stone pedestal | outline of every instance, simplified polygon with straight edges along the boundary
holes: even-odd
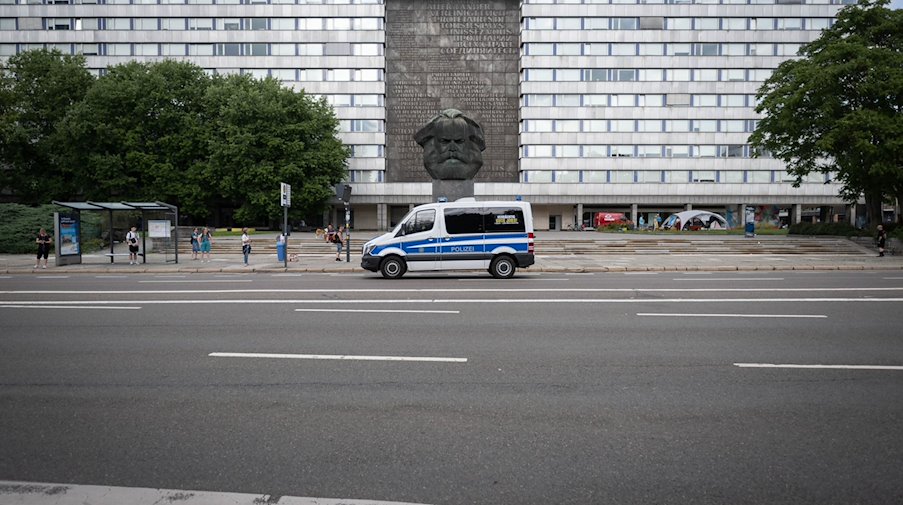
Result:
[[[459,180],[444,180],[434,179],[432,182],[432,201],[435,202],[440,198],[444,198],[450,202],[463,198],[470,197],[474,197],[474,183],[473,179]]]

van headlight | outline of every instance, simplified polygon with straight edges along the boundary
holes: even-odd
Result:
[[[375,246],[371,244],[368,243],[363,246],[363,250],[362,252],[364,256],[369,255],[369,253],[373,250]]]

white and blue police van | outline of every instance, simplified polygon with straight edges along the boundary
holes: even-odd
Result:
[[[494,278],[511,278],[518,267],[525,268],[534,264],[534,232],[531,206],[528,202],[514,201],[475,201],[472,197],[451,202],[432,203],[418,206],[411,210],[392,231],[368,241],[363,247],[361,264],[364,269],[375,272],[379,271],[384,277],[392,279],[399,278],[409,271],[464,270],[487,269]]]

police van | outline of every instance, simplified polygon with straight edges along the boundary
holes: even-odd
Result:
[[[408,271],[463,270],[487,269],[494,278],[511,278],[518,267],[524,268],[534,264],[534,232],[531,206],[528,202],[512,201],[476,201],[472,198],[445,203],[432,203],[419,206],[410,211],[392,231],[369,241],[364,245],[361,264],[364,269],[381,273],[385,278],[398,279]]]

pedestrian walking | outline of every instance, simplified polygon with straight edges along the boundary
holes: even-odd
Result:
[[[341,254],[344,240],[344,236],[345,228],[341,225],[336,233],[335,231],[333,238],[333,242],[336,247],[336,256],[335,261],[341,261]]]
[[[139,243],[140,236],[137,230],[136,226],[132,226],[130,230],[126,235],[126,241],[128,246],[129,254],[129,265],[137,265],[138,263],[137,257],[139,250]]]
[[[242,230],[241,240],[243,257],[244,259],[244,266],[249,266],[249,256],[251,252],[251,244],[252,240],[248,234],[248,228],[244,227]]]
[[[36,269],[41,268],[46,269],[47,267],[48,257],[53,240],[51,236],[47,233],[45,229],[41,228],[36,238],[37,250],[37,256],[36,263],[34,267]],[[43,257],[43,266],[41,266],[41,260]]]
[[[212,235],[208,228],[204,227],[202,231],[199,239],[200,243],[201,261],[204,262],[209,262],[211,254]]]
[[[887,237],[887,234],[882,224],[877,226],[876,244],[879,252],[878,257],[884,257]]]
[[[198,260],[198,254],[200,250],[200,242],[199,244],[200,233],[199,228],[195,227],[192,232],[191,237],[192,260]]]

